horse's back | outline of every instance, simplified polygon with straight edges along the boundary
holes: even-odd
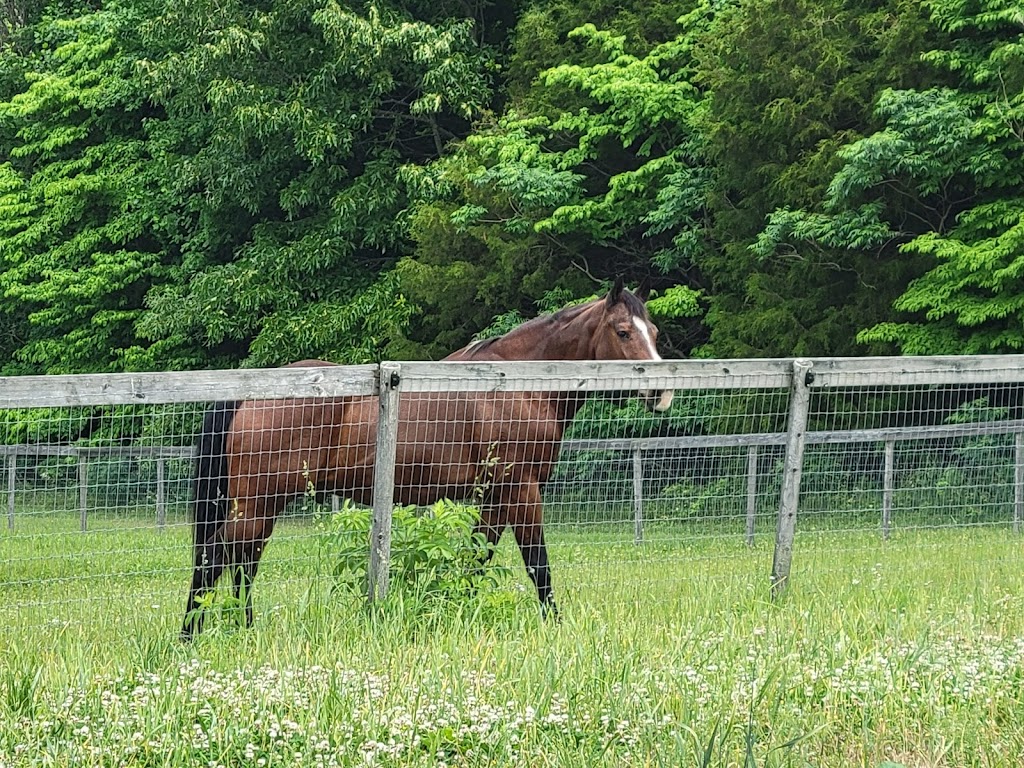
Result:
[[[468,498],[478,493],[485,474],[497,474],[508,482],[545,481],[557,456],[563,428],[550,393],[512,392],[408,392],[400,396],[396,459],[396,502],[426,504],[441,498]],[[311,483],[319,490],[332,490],[365,504],[371,502],[379,412],[377,398],[369,396],[244,401],[235,413],[228,448],[234,484],[230,495],[287,498],[304,492]],[[321,360],[302,360],[286,367],[317,367],[334,365]],[[492,357],[481,348],[470,359]]]
[[[283,399],[258,399],[243,401],[236,410],[226,446],[234,485],[231,491],[233,497],[269,497],[283,500],[306,491],[309,485],[320,488],[334,485],[338,467],[360,462],[350,454],[353,449],[367,449],[366,429],[357,435],[345,433],[354,419],[347,412],[364,400],[376,400],[371,397],[303,397]],[[335,363],[314,359],[307,359],[283,366],[287,368],[308,367],[334,367]]]
[[[338,364],[328,361],[317,359],[308,359],[287,364],[282,367],[289,368],[322,367],[337,367]]]

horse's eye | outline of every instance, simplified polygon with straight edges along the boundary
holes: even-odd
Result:
[[[619,330],[617,333],[618,337],[624,339],[628,339],[630,335],[628,331],[624,330]]]

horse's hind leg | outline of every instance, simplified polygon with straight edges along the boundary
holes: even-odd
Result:
[[[197,445],[194,514],[194,560],[192,580],[181,630],[181,640],[188,641],[202,629],[203,619],[202,598],[213,589],[214,584],[228,563],[229,554],[223,546],[220,531],[230,511],[229,496],[230,471],[228,466],[230,452],[228,444],[232,423],[239,404],[235,402],[217,403],[205,413]]]
[[[195,557],[192,581],[188,598],[185,615],[180,635],[182,640],[189,641],[202,631],[204,616],[204,607],[201,606],[202,598],[213,590],[215,583],[227,565],[228,552],[222,543],[214,539],[195,547]]]
[[[253,623],[252,596],[252,584],[258,568],[258,561],[254,556],[253,547],[247,546],[241,549],[237,562],[233,569],[234,596],[239,605],[244,604],[245,624],[246,629],[252,627]]]
[[[251,544],[247,544],[240,548],[233,573],[234,581],[234,594],[236,599],[240,604],[244,602],[245,624],[247,628],[252,627],[254,622],[253,615],[252,587],[258,568],[260,559],[266,542],[261,540]]]
[[[253,607],[252,600],[253,584],[266,543],[272,533],[277,516],[288,500],[287,496],[276,494],[239,500],[235,513],[225,526],[224,531],[225,539],[234,542],[232,548],[232,575],[235,597],[239,604],[244,605],[245,627],[253,626]]]

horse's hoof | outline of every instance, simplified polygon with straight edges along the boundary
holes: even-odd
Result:
[[[541,606],[541,615],[542,619],[558,624],[561,622],[561,617],[556,604],[552,600],[552,602],[543,603]]]

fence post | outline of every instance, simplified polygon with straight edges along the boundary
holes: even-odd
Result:
[[[888,540],[890,535],[891,518],[894,486],[894,453],[895,441],[889,440],[885,442],[884,451],[883,486],[882,525],[883,540]]]
[[[160,530],[164,529],[166,522],[165,478],[165,458],[161,456],[157,458],[156,471],[156,499],[157,525]]]
[[[80,528],[83,533],[87,530],[88,479],[88,468],[86,458],[79,453],[77,457],[78,467],[79,493],[80,519]]]
[[[784,470],[771,578],[771,598],[776,600],[785,589],[790,573],[801,477],[810,395],[809,385],[813,382],[812,363],[808,360],[794,360],[793,367]]]
[[[1024,517],[1024,480],[1024,432],[1014,432],[1014,534],[1021,534],[1021,517]]]
[[[756,445],[749,445],[747,451],[747,491],[746,542],[747,546],[753,546],[754,542],[757,490],[758,449]]]
[[[9,530],[13,530],[14,524],[16,477],[17,455],[13,452],[8,456],[7,475],[8,502],[7,507],[7,526]]]
[[[399,406],[401,375],[400,363],[384,362],[379,366],[379,409],[376,444],[373,497],[373,511],[371,531],[368,599],[372,602],[383,598],[387,595],[391,549],[391,531],[394,500],[395,466],[399,420]]]
[[[633,498],[635,543],[642,543],[643,537],[643,468],[641,447],[638,445],[633,448],[632,462],[633,466]]]
[[[1021,517],[1024,517],[1024,480],[1024,432],[1014,432],[1014,534],[1021,534]]]

